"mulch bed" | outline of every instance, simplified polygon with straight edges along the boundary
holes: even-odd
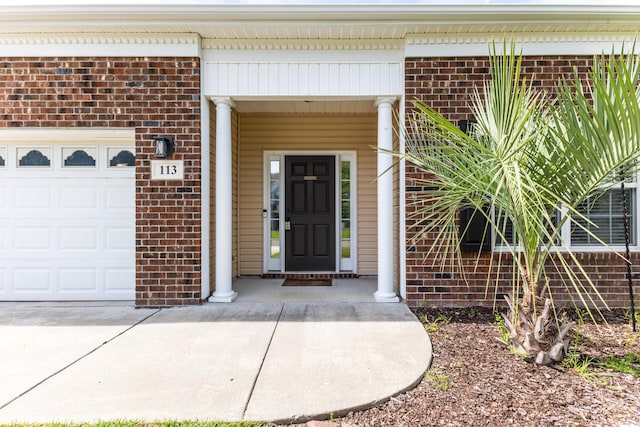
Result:
[[[598,326],[581,321],[577,328],[572,350],[578,353],[581,361],[591,358],[586,379],[571,368],[539,367],[511,355],[507,349],[495,339],[498,335],[493,310],[485,308],[451,309],[430,308],[415,310],[417,315],[423,315],[428,325],[441,316],[451,318],[448,323],[432,326],[429,334],[433,343],[434,358],[431,370],[417,387],[371,409],[351,413],[333,422],[339,426],[577,426],[640,426],[640,377],[605,369],[600,363],[607,356],[622,356],[631,352],[640,355],[640,334],[632,332],[629,320],[620,309],[607,314],[608,326]]]

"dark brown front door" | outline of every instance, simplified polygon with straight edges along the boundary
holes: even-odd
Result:
[[[335,271],[335,156],[286,156],[285,161],[285,221],[285,270],[290,271]]]

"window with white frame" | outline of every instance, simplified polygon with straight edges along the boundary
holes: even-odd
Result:
[[[592,249],[599,246],[603,247],[602,243],[612,246],[623,246],[626,242],[624,219],[624,206],[626,202],[629,238],[630,246],[639,246],[638,233],[639,229],[637,183],[638,179],[637,174],[632,177],[626,179],[624,183],[624,193],[619,184],[607,190],[598,197],[587,199],[576,208],[582,214],[584,218],[576,218],[574,222],[568,221],[561,231],[562,240],[575,248]],[[513,231],[513,225],[509,219],[493,214],[497,227],[502,238],[498,238],[498,232],[493,230],[493,245],[483,244],[484,237],[487,221],[481,214],[473,214],[474,209],[468,208],[469,212],[461,211],[460,220],[461,250],[466,251],[489,251],[492,246],[497,251],[504,250],[507,241],[509,245],[517,245],[516,237]],[[466,134],[475,120],[460,120],[460,129]],[[560,209],[550,213],[551,219],[557,226],[564,211]],[[608,183],[616,183],[615,175]]]
[[[570,239],[572,246],[596,246],[601,245],[600,240],[608,245],[617,246],[625,244],[623,192],[619,187],[610,189],[596,199],[588,199],[578,206],[578,211],[584,215],[586,219],[578,218],[571,224]],[[624,195],[626,198],[630,245],[637,246],[637,187],[636,182],[625,183]]]
[[[597,197],[588,199],[579,205],[576,209],[585,217],[576,219],[572,222],[567,222],[561,233],[564,241],[574,248],[590,248],[603,247],[602,242],[611,246],[625,246],[624,209],[623,190],[618,186],[614,186]],[[625,182],[624,196],[626,200],[628,225],[629,229],[629,246],[638,246],[638,211],[637,180],[633,179]],[[511,222],[498,219],[497,223],[504,237],[510,244],[517,245]],[[498,251],[506,245],[496,235],[495,242],[495,247]],[[559,218],[559,210],[550,216],[556,222]]]

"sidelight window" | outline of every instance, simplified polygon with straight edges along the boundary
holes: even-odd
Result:
[[[271,259],[280,259],[281,255],[280,222],[280,200],[281,196],[280,187],[280,160],[271,160],[269,163],[270,170],[269,181],[269,222],[270,226],[269,231],[270,235],[269,236],[270,242],[269,246]]]
[[[339,197],[339,235],[340,271],[355,271],[355,226],[355,192],[356,188],[355,171],[355,162],[351,155],[345,154],[340,157],[339,168],[340,172],[338,185]]]

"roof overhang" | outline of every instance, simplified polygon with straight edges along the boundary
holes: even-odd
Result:
[[[584,1],[528,1],[511,3],[484,1],[398,1],[358,3],[303,1],[268,4],[251,1],[140,1],[116,1],[91,3],[69,0],[61,2],[20,0],[0,2],[0,32],[4,34],[66,32],[106,33],[116,31],[122,33],[198,33],[202,38],[289,39],[328,38],[343,39],[401,39],[410,33],[511,32],[544,31],[621,32],[637,31],[640,23],[640,4],[636,1],[617,1],[613,4]]]

